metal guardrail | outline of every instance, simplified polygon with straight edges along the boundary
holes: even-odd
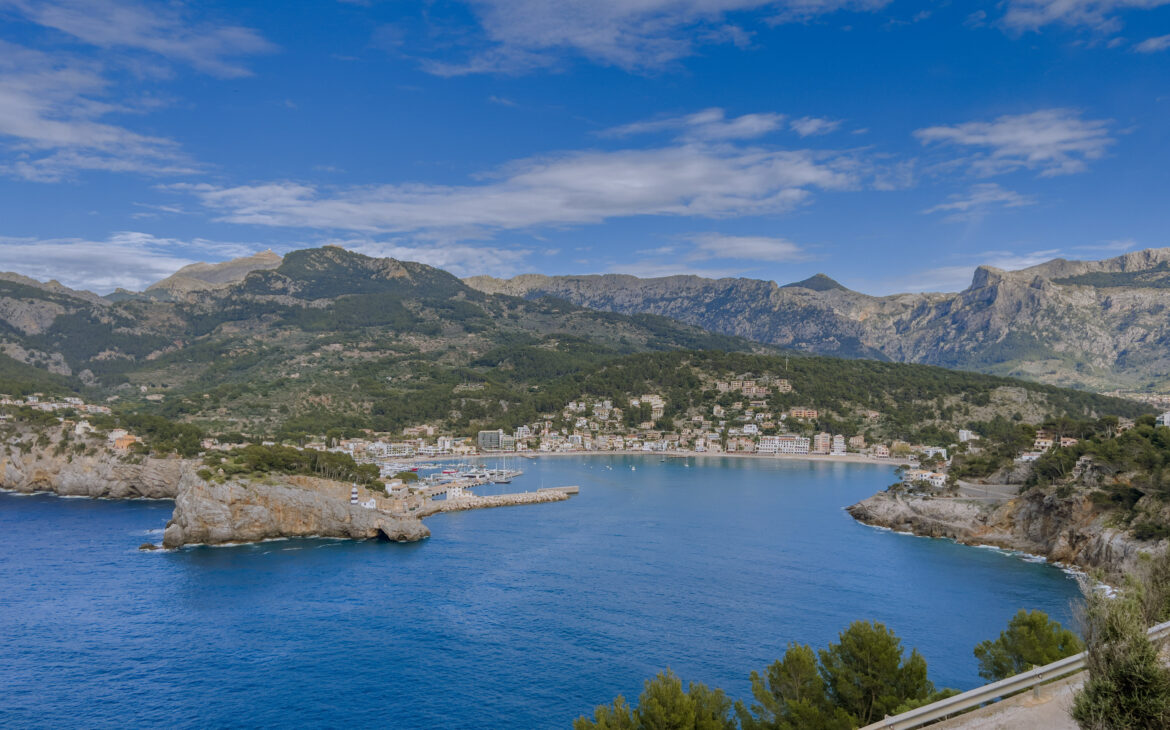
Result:
[[[942,720],[958,713],[977,708],[998,698],[1037,687],[1045,682],[1074,674],[1085,669],[1085,653],[1080,653],[1008,678],[926,705],[896,716],[891,716],[866,726],[861,730],[909,730]],[[1157,641],[1170,638],[1170,621],[1149,628],[1148,635],[1151,640]]]

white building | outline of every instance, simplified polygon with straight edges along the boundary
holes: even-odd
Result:
[[[904,475],[902,480],[903,484],[909,485],[924,482],[929,484],[933,487],[941,488],[945,486],[947,478],[945,474],[941,473],[924,470],[908,470]]]
[[[830,455],[844,455],[846,452],[846,446],[844,437],[840,434],[836,434],[832,439]]]
[[[1155,417],[1155,422],[1157,426],[1170,426],[1170,410],[1159,415]]]
[[[777,436],[760,436],[759,444],[756,448],[756,453],[761,454],[808,454],[808,441],[805,437],[794,434],[781,434]]]
[[[920,450],[925,456],[932,457],[938,456],[944,461],[949,460],[947,449],[943,447],[923,446]]]

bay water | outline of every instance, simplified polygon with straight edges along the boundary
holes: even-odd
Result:
[[[645,679],[668,666],[683,678],[722,687],[733,697],[750,701],[748,674],[780,657],[789,641],[824,647],[854,619],[880,620],[925,656],[935,684],[965,689],[981,684],[972,650],[979,640],[995,637],[1019,608],[1039,609],[1070,625],[1078,583],[1055,567],[998,551],[903,535],[858,524],[841,509],[894,482],[892,466],[791,460],[594,456],[548,456],[521,462],[522,478],[478,492],[526,491],[545,486],[580,485],[581,493],[566,502],[436,515],[426,521],[434,536],[415,545],[306,539],[149,553],[136,549],[145,541],[158,542],[173,505],[166,501],[125,502],[0,494],[0,725],[26,727],[319,727],[568,728],[575,717],[621,693],[635,700]]]

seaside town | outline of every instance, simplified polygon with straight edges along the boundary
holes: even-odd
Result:
[[[810,405],[777,410],[768,404],[770,395],[793,393],[793,384],[786,378],[743,376],[737,379],[714,380],[707,385],[720,397],[703,412],[668,419],[666,398],[650,392],[628,400],[624,409],[608,399],[579,398],[566,404],[558,413],[542,414],[541,420],[512,429],[481,430],[474,436],[449,433],[440,426],[424,424],[405,428],[400,434],[365,433],[361,437],[312,439],[283,444],[295,448],[344,453],[360,464],[376,464],[389,489],[402,488],[402,472],[416,471],[419,463],[488,456],[533,458],[542,454],[610,453],[676,456],[717,455],[887,461],[903,465],[899,481],[908,488],[942,489],[955,484],[947,472],[954,449],[977,453],[980,435],[964,428],[958,431],[958,443],[946,445],[915,444],[898,440],[869,443],[864,433],[833,433],[816,429],[821,412]],[[20,398],[0,395],[0,406],[24,407],[55,414],[77,436],[93,434],[105,437],[110,450],[125,454],[146,449],[142,438],[124,428],[109,427],[110,406],[91,404],[78,397],[53,398],[37,393]],[[463,469],[431,475],[425,482],[471,485],[490,482],[506,483],[523,472],[507,468],[472,468],[465,464]],[[1078,440],[1039,429],[1030,450],[1017,455],[1016,462],[1033,462],[1049,449],[1071,447]],[[205,452],[227,452],[247,445],[208,437],[199,444]],[[877,424],[882,413],[869,409],[862,414],[866,423]],[[1158,425],[1170,424],[1169,411],[1157,416]],[[105,415],[107,423],[95,425],[88,417]],[[1118,431],[1132,427],[1133,422],[1122,418]],[[0,421],[9,417],[0,409]],[[661,428],[668,423],[677,425],[672,429]],[[278,445],[265,439],[260,445]]]

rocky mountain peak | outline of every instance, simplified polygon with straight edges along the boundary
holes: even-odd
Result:
[[[810,277],[801,281],[784,285],[782,288],[802,288],[817,291],[831,291],[835,290],[844,291],[850,291],[849,289],[825,274],[818,273]]]

